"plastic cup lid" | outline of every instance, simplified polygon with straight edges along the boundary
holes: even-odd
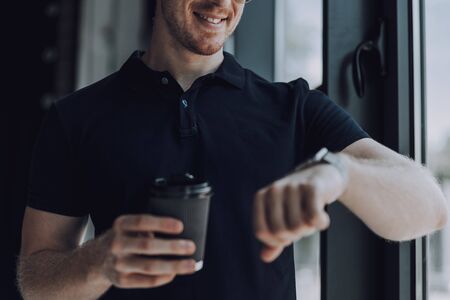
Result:
[[[195,196],[199,194],[204,194],[212,192],[208,182],[200,179],[196,179],[193,175],[188,173],[182,174],[174,174],[166,178],[163,177],[155,179],[152,185],[151,190],[152,193],[157,195],[172,196],[186,195],[191,196]]]

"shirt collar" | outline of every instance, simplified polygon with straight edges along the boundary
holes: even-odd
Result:
[[[135,90],[146,90],[155,85],[161,86],[161,82],[163,78],[173,78],[168,71],[156,71],[148,67],[140,58],[146,52],[137,50],[132,53],[132,54],[121,68],[118,75],[125,79],[130,87]],[[245,71],[236,60],[232,54],[224,51],[224,59],[222,63],[214,73],[206,75],[207,76],[220,79],[230,84],[239,89],[243,89],[245,84]],[[175,88],[175,82],[169,82],[166,87]]]
[[[223,52],[224,60],[214,74],[218,77],[224,80],[238,88],[243,89],[245,85],[245,71],[239,63],[238,63],[233,55],[225,51]]]

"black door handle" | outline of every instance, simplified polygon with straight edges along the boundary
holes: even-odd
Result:
[[[379,59],[380,69],[380,75],[385,77],[387,73],[386,66],[386,26],[384,20],[380,19],[379,24],[378,32],[374,39],[363,42],[359,44],[354,53],[353,58],[353,80],[356,92],[361,99],[365,93],[365,77],[362,66],[362,58],[364,53],[372,52],[376,53]]]

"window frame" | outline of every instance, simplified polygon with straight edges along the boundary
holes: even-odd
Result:
[[[382,142],[390,148],[425,164],[426,150],[425,87],[424,0],[387,0],[379,1],[373,0],[380,8],[374,13],[380,13],[379,17],[386,18],[388,27],[387,46],[387,56],[388,76],[376,84],[382,89],[384,97],[380,104],[381,113]],[[373,234],[358,227],[348,227],[344,229],[358,231],[359,236],[366,242],[376,247],[376,251],[368,257],[381,266],[374,275],[375,282],[370,283],[366,277],[362,283],[373,289],[382,289],[383,299],[414,300],[427,300],[427,269],[426,262],[428,237],[407,242],[395,243],[374,239]],[[276,52],[280,50],[276,44],[280,38],[277,34],[276,25],[280,4],[279,0],[271,1],[254,1],[245,8],[244,15],[235,35],[236,56],[243,66],[253,70],[270,81],[278,77]],[[321,234],[321,283],[323,300],[342,299],[347,287],[340,287],[331,280],[337,276],[344,276],[348,280],[358,282],[358,271],[346,270],[345,274],[330,265],[330,259],[337,257],[341,254],[333,247],[336,242],[329,233],[325,232]],[[324,43],[324,83],[326,92],[327,76],[327,67],[330,58],[327,54],[328,20],[330,5],[334,0],[324,0]],[[363,265],[356,266],[365,271],[370,268],[369,262],[364,262],[364,253],[358,261]],[[349,235],[340,227],[332,233],[338,236]],[[369,287],[365,299],[373,299]],[[367,121],[363,114],[361,120],[361,124]],[[349,225],[350,221],[342,223]],[[255,34],[254,28],[258,28]]]

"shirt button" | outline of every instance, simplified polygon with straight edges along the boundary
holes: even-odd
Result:
[[[182,99],[182,103],[185,108],[189,107],[188,106],[188,103],[186,99]]]
[[[161,79],[161,83],[164,85],[168,85],[169,81],[167,77],[162,77]]]

